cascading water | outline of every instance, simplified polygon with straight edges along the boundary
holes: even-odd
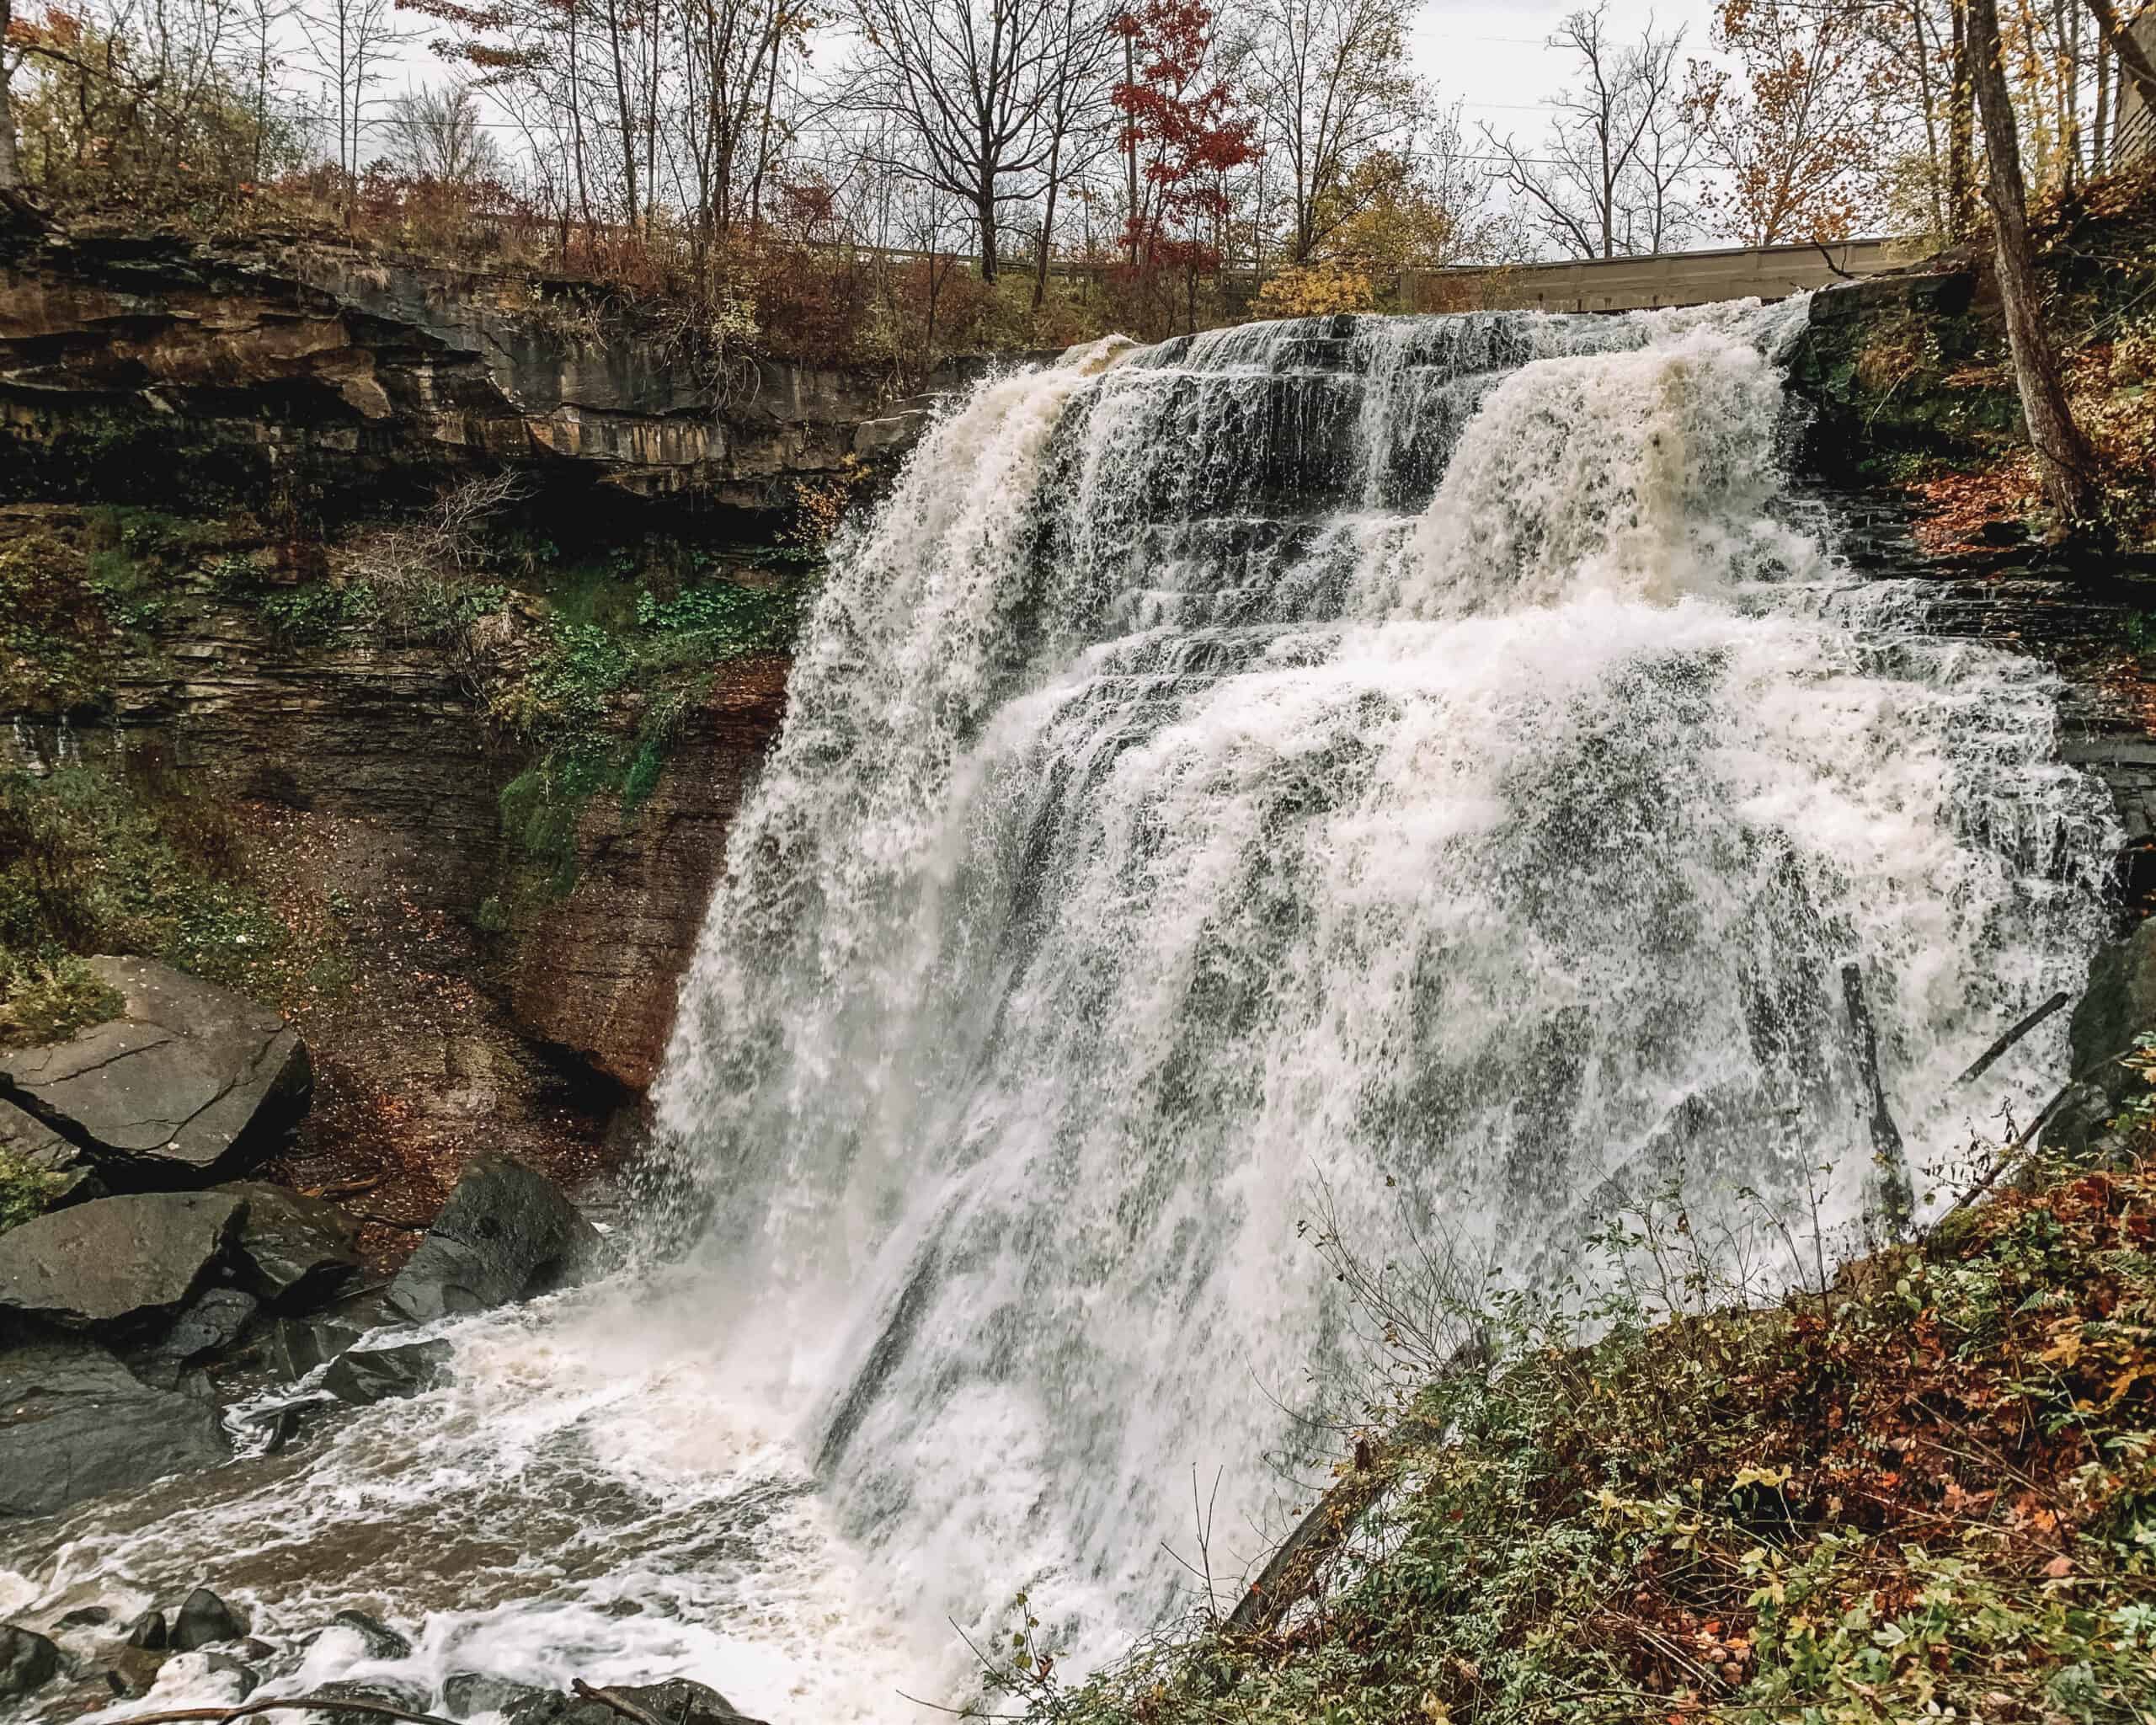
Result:
[[[670,1266],[459,1329],[456,1385],[355,1418],[324,1443],[0,1543],[36,1609],[217,1576],[295,1626],[360,1598],[426,1621],[401,1677],[435,1703],[459,1666],[551,1683],[689,1670],[769,1718],[904,1716],[897,1691],[963,1696],[967,1663],[946,1621],[980,1626],[1021,1586],[1049,1605],[1082,1664],[1172,1605],[1195,1477],[1214,1507],[1214,1567],[1230,1578],[1280,1525],[1272,1465],[1299,1460],[1295,1415],[1345,1363],[1341,1311],[1298,1229],[1320,1190],[1342,1236],[1380,1258],[1412,1228],[1517,1282],[1550,1279],[1610,1206],[1662,1190],[1732,1229],[1776,1205],[1860,1213],[1874,1184],[1872,1076],[1848,1023],[1849,968],[1878,1028],[1877,1075],[1919,1175],[2004,1100],[2022,1108],[2057,1066],[2056,1024],[1962,1093],[1955,1073],[2021,1009],[2074,978],[2098,927],[2092,866],[2111,837],[2099,793],[2055,761],[2052,685],[2025,660],[1919,637],[1846,581],[1780,492],[1775,345],[1802,316],[1789,306],[1597,320],[1502,315],[1259,325],[1141,350],[1111,342],[982,386],[931,431],[886,504],[838,556],[806,632],[783,737],[734,834],[657,1097],[664,1156],[701,1236]],[[281,1685],[374,1669],[328,1637]]]

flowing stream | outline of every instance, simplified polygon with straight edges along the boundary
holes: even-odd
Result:
[[[1112,341],[980,386],[933,427],[881,510],[843,546],[807,625],[783,735],[734,831],[656,1098],[662,1147],[648,1204],[670,1250],[606,1284],[456,1327],[453,1383],[353,1417],[313,1445],[0,1536],[0,1616],[167,1597],[204,1578],[252,1605],[273,1640],[369,1605],[414,1634],[410,1658],[371,1662],[355,1637],[325,1635],[277,1669],[279,1689],[350,1677],[438,1706],[458,1670],[550,1685],[695,1674],[771,1722],[926,1717],[901,1695],[968,1698],[969,1655],[1021,1588],[1081,1666],[1177,1608],[1200,1553],[1227,1589],[1306,1501],[1330,1441],[1308,1418],[1352,1397],[1369,1362],[1304,1225],[1318,1222],[1373,1263],[1432,1242],[1470,1274],[1548,1285],[1592,1274],[1581,1241],[1626,1204],[1679,1204],[1739,1274],[1796,1274],[1785,1231],[1818,1216],[1845,1247],[1904,1178],[1923,1204],[2003,1104],[2024,1119],[2060,1065],[2057,1020],[1969,1087],[1954,1077],[2008,1023],[2079,974],[2100,927],[2095,874],[2114,836],[2101,792],[2056,760],[2056,688],[2030,661],[1919,633],[1905,590],[1852,581],[1780,475],[1787,415],[1774,359],[1805,315],[1802,302],[1600,319],[1515,314],[1261,324],[1144,350]],[[216,1693],[220,1677],[179,1665],[157,1698]],[[1850,1025],[1850,978],[1876,1031],[1876,1062]],[[1875,1154],[1882,1102],[1908,1158]]]

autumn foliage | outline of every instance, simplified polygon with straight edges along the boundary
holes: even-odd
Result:
[[[1212,75],[1214,14],[1200,0],[1147,0],[1119,17],[1113,28],[1129,42],[1136,75],[1115,85],[1110,99],[1124,120],[1119,144],[1140,167],[1140,200],[1126,219],[1124,244],[1131,271],[1150,282],[1166,273],[1182,276],[1192,313],[1196,276],[1219,268],[1219,231],[1233,210],[1226,176],[1257,157],[1255,117],[1241,110],[1235,91],[1225,78]]]

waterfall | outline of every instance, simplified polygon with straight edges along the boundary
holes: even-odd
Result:
[[[936,422],[883,502],[838,547],[798,649],[785,729],[733,833],[654,1102],[670,1258],[515,1310],[452,1323],[452,1382],[347,1418],[311,1444],[83,1509],[0,1546],[0,1615],[174,1599],[205,1577],[294,1642],[353,1603],[396,1617],[416,1646],[389,1660],[333,1632],[272,1670],[270,1693],[349,1677],[446,1712],[451,1674],[476,1669],[552,1688],[688,1674],[773,1722],[922,1717],[899,1693],[963,1702],[976,1678],[953,1621],[979,1642],[1022,1588],[1071,1669],[1106,1657],[1178,1605],[1206,1512],[1214,1575],[1232,1586],[1332,1459],[1307,1416],[1353,1397],[1367,1361],[1302,1225],[1320,1217],[1374,1264],[1419,1242],[1514,1287],[1581,1277],[1582,1238],[1627,1203],[1681,1203],[1700,1236],[1789,1270],[1777,1226],[1821,1213],[1842,1244],[1876,1207],[1876,1092],[1900,1130],[1920,1204],[2003,1105],[2021,1119],[2060,1076],[2057,1018],[1967,1088],[1955,1077],[2004,1026],[2079,973],[2100,929],[2097,872],[2116,836],[2100,789],[2057,761],[2056,683],[2031,660],[1924,633],[1903,585],[1856,583],[1783,474],[1779,351],[1805,317],[1798,303],[1619,317],[1343,318],[1246,327],[1144,349],[1113,340],[983,382]],[[215,1674],[195,1672],[157,1700],[216,1699]],[[1849,1023],[1850,977],[1877,1033],[1869,1059]]]
[[[1919,640],[1834,602],[1834,562],[1785,495],[1777,451],[1787,415],[1774,360],[1802,304],[1623,318],[1335,318],[1241,328],[1140,350],[1108,342],[982,386],[931,430],[874,519],[842,547],[808,622],[784,734],[733,837],[656,1100],[671,1158],[711,1205],[707,1273],[750,1290],[771,1393],[808,1402],[820,1475],[892,1594],[969,1624],[1022,1586],[1075,1632],[1142,1625],[1171,1604],[1196,1478],[1211,1483],[1230,1573],[1280,1528],[1265,1459],[1289,1456],[1310,1373],[1337,1355],[1340,1315],[1299,1228],[1321,1190],[1350,1243],[1380,1260],[1414,1227],[1513,1281],[1547,1275],[1612,1205],[1661,1192],[1737,1231],[1764,1208],[1857,1215],[1875,1179],[1870,1084],[1847,1019],[1849,969],[1879,1028],[1878,1080],[1926,1178],[1957,1130],[2007,1097],[2025,1109],[2052,1049],[2033,1049],[1980,1101],[1949,1094],[1952,1076],[2006,1022],[2073,975],[2095,925],[2086,860],[2105,829],[2097,793],[2055,761],[2048,681],[2026,662]]]

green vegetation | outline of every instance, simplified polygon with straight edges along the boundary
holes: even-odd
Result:
[[[123,1004],[120,995],[92,973],[79,955],[64,953],[40,958],[0,948],[0,1048],[33,1047],[62,1040],[77,1031],[115,1016]]]
[[[334,938],[302,939],[245,877],[241,837],[225,809],[206,797],[183,790],[152,769],[128,775],[79,764],[38,777],[20,771],[0,773],[0,977],[8,978],[8,1017],[74,1028],[103,1005],[70,955],[113,953],[145,953],[270,1002],[285,1001],[297,991],[335,991],[350,980],[347,964]]]
[[[627,587],[616,568],[560,571],[552,583],[559,603],[534,630],[531,650],[518,671],[497,684],[488,701],[488,717],[503,729],[539,748],[538,759],[500,793],[503,827],[520,859],[520,880],[509,907],[494,900],[495,918],[506,928],[515,904],[567,895],[575,886],[576,835],[585,809],[595,796],[613,794],[622,817],[631,817],[658,787],[670,748],[690,711],[707,697],[716,665],[745,654],[786,650],[798,625],[800,585],[752,587],[723,580],[691,579],[665,597],[649,585]],[[631,729],[620,722],[631,711],[638,714]]]
[[[0,1233],[36,1217],[65,1183],[62,1178],[41,1170],[4,1146],[0,1145]]]
[[[1614,1242],[1629,1262],[1661,1264],[1669,1283],[1572,1316],[1516,1300],[1472,1314],[1486,1340],[1424,1384],[1403,1414],[1363,1433],[1363,1466],[1345,1465],[1328,1502],[1339,1548],[1277,1578],[1256,1632],[1230,1634],[1201,1618],[1082,1687],[1062,1685],[1027,1601],[992,1676],[1036,1717],[1083,1725],[1362,1725],[1362,1722],[1706,1720],[1853,1725],[1924,1718],[2097,1725],[2147,1721],[2156,1688],[2156,1142],[2137,1126],[2139,1155],[2110,1170],[2044,1166],[2019,1190],[1768,1310],[1714,1309],[1713,1279],[1677,1231],[1646,1231]]]

